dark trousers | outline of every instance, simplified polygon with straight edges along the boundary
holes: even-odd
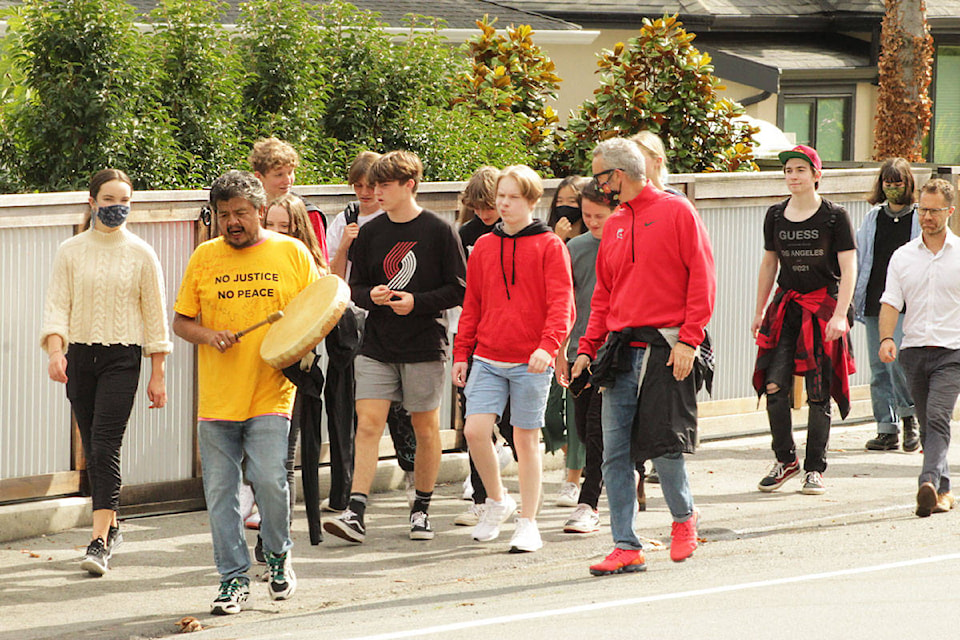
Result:
[[[67,377],[66,392],[78,424],[85,457],[94,510],[110,509],[116,511],[119,507],[121,481],[120,462],[120,450],[138,386],[141,363],[141,347],[137,345],[94,345],[70,344],[67,356]]]
[[[588,504],[596,511],[603,486],[602,472],[601,468],[603,459],[603,439],[601,417],[602,398],[596,386],[586,387],[574,400],[575,423],[578,436],[585,447],[585,454],[584,477],[578,501],[581,504]]]
[[[950,473],[947,458],[951,436],[950,420],[960,389],[960,351],[938,347],[926,348],[904,348],[900,353],[900,360],[910,386],[920,427],[921,444],[923,451],[923,465],[918,483],[932,482],[940,494],[951,491]]]
[[[331,353],[331,360],[327,370],[324,391],[326,407],[330,463],[330,485],[329,502],[331,507],[340,510],[347,509],[352,484],[354,461],[356,423],[354,373],[353,356],[335,363]]]
[[[791,303],[787,307],[779,340],[773,351],[766,375],[766,385],[775,384],[780,388],[775,394],[766,393],[766,404],[772,437],[772,448],[778,461],[786,464],[796,460],[796,448],[793,436],[790,398],[792,386],[796,345],[801,330],[802,311],[798,305]],[[805,471],[824,472],[827,467],[826,456],[831,420],[830,389],[832,372],[821,364],[817,369],[808,372],[804,375],[809,407],[808,417],[806,451],[803,467]],[[815,343],[822,339],[815,328]]]

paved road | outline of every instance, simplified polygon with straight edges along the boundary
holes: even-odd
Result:
[[[754,487],[770,463],[769,438],[744,438],[706,444],[689,462],[697,502],[703,514],[701,547],[689,561],[675,565],[655,542],[669,540],[669,518],[657,487],[651,487],[651,509],[637,518],[638,532],[652,541],[646,574],[590,578],[586,567],[610,550],[609,530],[587,537],[564,535],[559,529],[570,510],[547,505],[540,517],[546,547],[534,555],[505,554],[509,528],[498,542],[481,545],[470,541],[469,529],[453,527],[451,521],[466,503],[456,500],[459,487],[444,487],[433,509],[438,538],[427,544],[406,540],[404,496],[398,493],[376,497],[368,542],[359,548],[329,540],[319,547],[309,547],[302,517],[294,527],[299,591],[289,603],[271,603],[262,585],[255,585],[251,610],[230,618],[213,618],[205,613],[215,585],[206,520],[202,513],[129,521],[124,531],[128,540],[108,577],[94,581],[75,570],[85,533],[77,530],[0,549],[0,638],[108,638],[161,637],[174,632],[173,623],[183,615],[197,615],[208,628],[197,638],[547,638],[727,638],[758,637],[875,638],[954,637],[960,565],[956,512],[919,520],[913,514],[918,454],[864,452],[862,446],[874,425],[834,429],[825,496],[803,496],[795,479],[776,494],[760,494]],[[552,472],[547,491],[555,491],[560,481]]]

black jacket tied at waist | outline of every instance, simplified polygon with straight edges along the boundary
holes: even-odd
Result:
[[[637,405],[632,428],[632,455],[635,460],[641,461],[672,453],[693,453],[697,442],[697,391],[706,384],[708,392],[712,391],[713,357],[709,336],[704,338],[694,362],[693,372],[682,381],[674,380],[672,367],[666,367],[673,345],[658,328],[640,327],[610,333],[592,366],[591,384],[600,387],[613,387],[617,376],[632,369],[631,343],[642,342],[647,344],[644,356],[646,362],[639,383]]]

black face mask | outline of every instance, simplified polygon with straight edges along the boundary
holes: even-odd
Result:
[[[565,218],[572,224],[574,224],[582,219],[582,212],[579,207],[565,206],[557,206],[555,210],[558,215],[558,218]]]

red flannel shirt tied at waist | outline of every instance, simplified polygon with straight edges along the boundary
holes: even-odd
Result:
[[[802,324],[794,355],[795,374],[803,374],[816,369],[832,371],[830,394],[838,406],[842,418],[846,417],[850,409],[849,376],[856,372],[855,362],[851,351],[848,332],[836,340],[825,342],[822,338],[826,333],[826,326],[835,311],[837,301],[823,288],[806,293],[778,288],[771,303],[767,308],[757,337],[758,353],[753,379],[754,387],[759,396],[764,393],[766,384],[766,371],[772,351],[779,341],[787,306],[792,302],[797,304],[801,309]],[[819,338],[814,334],[819,331]]]

